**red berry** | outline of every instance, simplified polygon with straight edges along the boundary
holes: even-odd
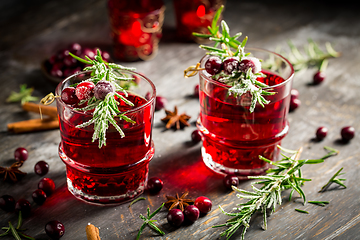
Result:
[[[147,185],[147,189],[152,193],[156,193],[160,191],[163,187],[163,182],[160,178],[156,177],[153,177],[149,179]]]
[[[232,186],[238,186],[239,182],[239,180],[237,176],[230,174],[226,176],[225,176],[223,180],[223,183],[226,188],[231,189],[232,189]]]
[[[185,208],[184,213],[186,219],[192,222],[195,222],[199,217],[200,213],[199,209],[195,206],[194,205],[190,205]]]
[[[197,129],[193,131],[191,135],[192,141],[192,142],[197,143],[201,141],[202,140],[202,136],[200,131]]]
[[[27,149],[23,148],[24,147],[20,147],[15,150],[14,155],[15,160],[19,162],[23,162],[23,161],[27,160],[28,156],[28,152]]]
[[[37,162],[34,167],[34,170],[36,174],[42,176],[48,173],[49,169],[49,166],[47,162],[40,160],[42,161]]]
[[[205,69],[210,75],[214,75],[218,73],[222,70],[222,66],[223,66],[222,62],[220,58],[216,56],[210,56],[205,63]]]
[[[228,57],[230,58],[226,58],[223,62],[223,68],[225,73],[229,75],[233,73],[232,72],[235,70],[239,70],[238,69],[239,62],[238,59],[233,57]]]
[[[81,55],[81,58],[85,59],[85,56],[87,56],[91,59],[94,59],[96,52],[95,53],[92,49],[88,48],[84,48]]]
[[[350,126],[346,126],[341,129],[341,136],[343,141],[349,141],[355,137],[355,128]]]
[[[299,96],[299,91],[296,89],[291,89],[291,98],[298,98]]]
[[[319,71],[314,75],[313,79],[313,83],[315,84],[319,84],[323,82],[325,80],[326,76],[324,72],[320,71]]]
[[[107,94],[113,92],[115,92],[115,86],[111,82],[104,80],[98,81],[94,88],[94,95],[97,99],[102,100],[104,100]]]
[[[260,61],[256,58],[252,57],[245,57],[247,58],[243,58],[240,62],[238,68],[239,71],[247,73],[245,72],[247,72],[249,68],[251,68],[253,73],[257,73],[261,71],[261,65]]]
[[[60,222],[56,220],[55,220],[48,222],[45,226],[45,231],[48,236],[53,239],[59,239],[63,236],[65,232],[65,228],[63,224]]]
[[[172,209],[168,212],[167,217],[167,219],[168,223],[175,227],[179,227],[183,222],[184,220],[184,216],[183,212],[179,209]]]
[[[44,178],[40,180],[38,184],[38,188],[43,190],[45,192],[47,196],[49,196],[54,192],[55,188],[55,184],[53,180],[49,178]]]
[[[102,50],[101,55],[104,61],[109,62],[110,58],[110,54],[108,52],[104,51],[103,52]]]
[[[194,205],[195,206],[198,208],[201,213],[205,214],[211,211],[212,205],[212,203],[210,199],[204,196],[200,196],[195,200]]]
[[[8,195],[4,195],[0,197],[0,208],[5,211],[7,212],[11,212],[15,210],[15,204],[16,204],[15,200],[12,196]]]
[[[156,111],[163,109],[166,105],[167,103],[167,99],[165,97],[157,96],[156,95],[155,110]]]
[[[72,53],[78,56],[79,55],[81,54],[81,50],[82,48],[80,44],[76,43],[71,43],[73,44],[69,45],[68,50]]]
[[[16,203],[15,208],[16,212],[22,211],[21,212],[23,217],[25,217],[30,216],[31,212],[31,205],[29,201],[25,199],[19,199]]]
[[[84,100],[88,99],[94,95],[93,91],[95,87],[95,84],[92,82],[81,82],[81,83],[77,85],[75,91],[76,95],[79,100]]]
[[[291,98],[290,101],[290,111],[293,111],[299,107],[300,107],[301,103],[301,101],[297,98]]]
[[[319,127],[316,132],[316,139],[320,141],[324,139],[326,137],[328,130],[326,127]]]
[[[32,197],[35,203],[39,205],[42,205],[45,201],[47,197],[46,193],[41,189],[39,189],[35,190],[32,194]]]
[[[68,87],[64,89],[63,89],[61,93],[61,99],[65,104],[72,105],[78,103],[79,101],[78,97],[76,95],[76,91],[74,87]]]

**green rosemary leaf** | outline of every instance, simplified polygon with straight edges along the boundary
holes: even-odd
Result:
[[[147,224],[146,222],[144,223],[143,224],[140,228],[136,238],[136,240],[140,239],[140,236],[143,231],[145,228]],[[140,218],[142,216],[140,213]]]
[[[216,30],[214,33],[216,33],[218,30],[218,22],[219,20],[224,7],[223,4],[216,12],[212,21],[211,25],[211,29]]]
[[[21,86],[20,84],[20,91],[18,92],[13,92],[13,90],[6,100],[6,102],[21,102],[21,104],[24,104],[25,102],[36,101],[38,100],[38,97],[32,96],[33,88],[27,88],[27,86],[26,84],[22,84]]]
[[[327,190],[333,182],[334,183],[335,183],[345,188],[347,187],[342,183],[342,182],[346,180],[347,179],[341,179],[341,180],[335,177],[338,177],[336,176],[342,175],[341,172],[344,169],[342,168],[338,170],[330,179],[321,189],[319,192],[323,192]]]
[[[308,203],[315,204],[316,205],[323,206],[323,207],[327,205],[325,204],[329,204],[329,201],[308,201]]]
[[[8,235],[9,231],[10,233],[10,228],[7,228],[6,232],[5,232],[1,234],[0,233],[0,237]],[[3,229],[4,231],[4,228]]]
[[[301,213],[304,213],[309,214],[309,212],[304,210],[298,209],[294,209],[297,211]]]
[[[209,34],[204,34],[193,32],[192,35],[196,37],[205,38],[209,38],[213,35]]]
[[[79,57],[75,55],[70,52],[69,51],[69,55],[76,59],[77,60],[88,65],[92,64],[92,62],[90,61],[86,61],[86,60]]]
[[[23,221],[22,214],[20,210],[19,213],[17,225],[16,229],[18,229],[16,230],[20,229]]]
[[[18,233],[9,220],[8,224],[9,222],[9,227],[13,236],[16,240],[21,240],[21,239]]]

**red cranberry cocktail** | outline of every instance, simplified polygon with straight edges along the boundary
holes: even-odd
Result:
[[[156,91],[153,83],[145,77],[135,72],[126,70],[118,70],[125,76],[136,78],[119,84],[127,90],[127,100],[133,103],[133,106],[127,104],[123,101],[118,101],[118,110],[131,120],[126,121],[117,117],[113,117],[117,125],[121,129],[125,136],[121,136],[116,128],[111,123],[106,131],[106,143],[99,148],[98,140],[93,141],[93,133],[99,130],[94,128],[94,124],[79,128],[79,125],[88,122],[93,118],[94,110],[83,111],[78,109],[86,108],[86,103],[71,100],[70,94],[62,90],[69,89],[75,84],[80,82],[85,85],[83,81],[90,77],[90,72],[81,72],[68,78],[57,86],[56,95],[66,94],[66,98],[56,98],[60,124],[61,142],[59,148],[59,156],[66,165],[68,190],[76,197],[93,203],[117,203],[132,199],[143,192],[147,180],[149,163],[154,154],[154,148],[152,140],[152,126]],[[79,97],[87,91],[86,87],[76,89]],[[67,99],[67,104],[61,99]],[[101,96],[97,96],[95,91],[95,96],[101,99]],[[99,86],[106,90],[105,86]],[[101,85],[101,81],[96,84]],[[122,97],[124,93],[119,93]]]
[[[276,159],[278,152],[276,146],[281,144],[281,140],[285,137],[289,129],[289,124],[287,120],[287,116],[289,111],[290,95],[294,71],[292,65],[283,57],[275,53],[264,50],[247,48],[251,55],[262,60],[262,68],[261,72],[267,76],[257,78],[257,81],[264,83],[269,86],[263,89],[274,94],[263,97],[270,103],[261,106],[258,102],[251,112],[252,97],[249,92],[245,93],[240,96],[235,96],[229,92],[230,86],[225,84],[220,81],[214,80],[208,72],[216,71],[218,63],[214,60],[208,61],[209,57],[208,55],[203,58],[200,65],[205,68],[205,63],[210,64],[214,70],[209,69],[200,71],[200,116],[197,124],[203,135],[202,157],[205,164],[214,171],[221,174],[234,174],[241,178],[251,175],[258,175],[263,173],[268,167],[266,163],[259,159],[259,155],[272,160]],[[269,59],[277,63],[278,68],[270,69],[266,67]],[[228,60],[227,66],[225,62],[221,70],[226,71],[232,68],[232,63]]]

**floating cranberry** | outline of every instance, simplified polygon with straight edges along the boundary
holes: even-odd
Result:
[[[156,177],[153,177],[149,179],[147,184],[147,188],[150,192],[154,194],[155,193],[159,192],[163,187],[163,182],[160,178]]]
[[[166,106],[167,102],[167,99],[164,97],[160,96],[156,96],[155,109],[155,111],[158,111],[162,109]]]
[[[325,79],[326,78],[326,74],[324,72],[320,71],[319,71],[314,75],[313,79],[313,83],[317,85],[318,84],[322,83]]]
[[[225,73],[229,75],[233,73],[232,72],[235,70],[239,70],[238,69],[239,62],[237,58],[233,57],[228,57],[230,58],[226,58],[223,62],[223,68]]]
[[[35,164],[34,169],[35,173],[38,175],[42,176],[48,173],[49,169],[49,167],[48,163],[42,160],[40,161],[39,161]]]
[[[194,97],[198,98],[199,96],[199,84],[197,84],[194,88],[194,95],[193,93]]]
[[[299,91],[296,89],[291,89],[290,95],[291,93],[291,98],[298,98],[299,96]]]
[[[316,132],[316,139],[319,141],[323,140],[327,135],[328,131],[329,130],[325,127],[319,127]]]
[[[200,131],[197,129],[195,130],[191,133],[191,136],[192,142],[197,143],[201,141],[202,140],[202,136]]]
[[[211,211],[212,205],[212,203],[210,199],[204,196],[200,196],[195,200],[194,205],[195,206],[198,208],[201,213],[205,214]]]
[[[45,231],[48,236],[53,239],[59,239],[63,236],[65,232],[65,228],[63,224],[60,222],[56,220],[55,220],[48,222],[45,226]]]
[[[239,180],[237,176],[232,174],[228,174],[230,175],[225,176],[223,180],[223,183],[226,188],[231,189],[232,189],[232,186],[238,186],[239,182]]]
[[[63,89],[61,93],[61,99],[65,104],[72,105],[78,103],[79,101],[78,97],[76,95],[76,91],[74,87],[68,87],[64,89]]]
[[[94,87],[95,89],[95,84],[92,82],[88,82],[84,81],[86,82],[82,82],[76,86],[75,92],[78,99],[81,100],[86,100],[92,97],[94,93],[93,94]]]
[[[46,193],[41,189],[39,189],[35,190],[32,194],[32,197],[35,203],[39,204],[37,205],[42,205],[45,201],[47,197]]]
[[[183,212],[179,209],[172,209],[168,212],[167,217],[167,219],[168,223],[175,227],[179,227],[183,222],[184,220],[184,216]]]
[[[15,200],[12,196],[8,195],[4,195],[0,197],[0,208],[5,211],[8,212],[13,212],[15,209],[15,204],[16,204]]]
[[[200,213],[199,209],[195,206],[194,205],[190,205],[185,208],[184,213],[186,219],[192,222],[195,222],[199,217]]]
[[[240,62],[238,67],[239,71],[247,73],[245,72],[247,72],[249,68],[251,68],[253,73],[257,73],[261,71],[261,65],[260,61],[256,58],[252,57],[244,57]]]
[[[301,101],[297,98],[291,98],[290,101],[290,111],[293,111],[299,107],[300,107],[301,103]]]
[[[27,160],[28,156],[28,152],[26,148],[20,147],[15,150],[14,155],[15,160],[19,162],[23,162],[23,161]]]
[[[25,199],[20,199],[16,202],[15,207],[16,212],[22,211],[21,212],[23,217],[27,217],[30,216],[31,212],[31,205],[29,201]]]
[[[55,188],[55,184],[53,180],[49,178],[44,178],[40,180],[38,184],[38,188],[43,190],[45,192],[47,196],[49,196],[54,192]]]
[[[205,69],[210,75],[214,75],[218,73],[222,70],[222,66],[223,66],[222,62],[220,58],[216,56],[210,56],[205,63]]]
[[[342,140],[347,142],[348,141],[349,141],[355,137],[355,128],[351,126],[346,126],[341,129],[341,134]]]
[[[114,84],[110,82],[105,80],[98,81],[94,88],[94,95],[97,99],[102,100],[104,100],[107,94],[110,93],[115,92],[115,88]]]

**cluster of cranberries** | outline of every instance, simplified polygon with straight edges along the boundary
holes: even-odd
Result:
[[[83,47],[77,43],[73,43],[65,49],[60,50],[49,58],[46,63],[49,72],[51,76],[59,78],[65,78],[74,74],[80,71],[85,67],[84,63],[78,61],[68,54],[69,52],[84,59],[86,55],[91,59],[93,59],[97,53],[97,48],[91,48]],[[110,57],[109,53],[105,51],[101,51],[102,59],[109,62]]]
[[[200,214],[206,214],[211,211],[212,205],[212,203],[210,199],[204,196],[200,196],[195,200],[194,205],[190,205],[185,208],[183,212],[179,209],[172,209],[168,212],[167,216],[167,220],[169,224],[175,227],[180,227],[185,220],[186,220],[191,223],[195,222],[198,218],[199,218]]]
[[[342,128],[340,132],[342,142],[348,142],[355,137],[355,128],[351,126],[346,126]],[[328,130],[326,127],[322,126],[318,128],[316,132],[316,139],[319,141],[323,140],[327,135],[328,131]]]
[[[240,62],[238,58],[234,57],[230,57],[226,58],[222,61],[219,56],[210,56],[206,61],[204,66],[206,71],[211,75],[219,74],[222,70],[225,74],[231,75],[233,71],[236,71],[247,72],[249,68],[251,68],[253,73],[257,73],[261,71],[261,65],[260,61],[256,58],[252,57],[244,57]]]
[[[13,196],[5,194],[0,197],[0,208],[6,212],[21,212],[23,217],[28,217],[31,213],[31,204],[27,199],[22,198],[17,201],[16,202]],[[44,203],[48,196],[50,196],[55,190],[55,184],[53,180],[49,178],[44,178],[39,181],[38,185],[38,189],[33,192],[32,195],[33,200],[36,204],[41,205]],[[64,234],[65,230],[63,224],[55,220],[54,220],[47,223],[45,227],[46,233],[53,239],[58,239]],[[27,160],[29,155],[27,149],[22,147],[18,147],[14,152],[14,156],[15,160],[19,162],[23,162]],[[36,174],[42,176],[49,172],[49,165],[44,161],[39,161],[34,165],[34,170]]]

